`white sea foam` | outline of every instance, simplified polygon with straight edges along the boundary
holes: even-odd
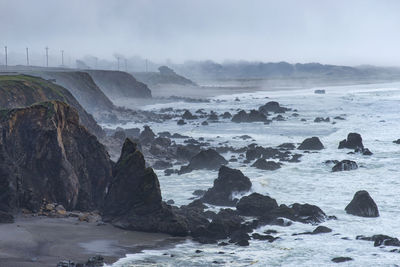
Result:
[[[352,257],[354,261],[346,262],[344,266],[396,266],[400,261],[400,254],[387,252],[392,248],[382,248],[374,247],[372,242],[354,240],[357,235],[385,234],[396,237],[400,237],[400,207],[398,198],[400,191],[400,146],[391,142],[400,138],[400,83],[390,84],[367,85],[315,88],[304,90],[268,91],[216,97],[209,103],[174,103],[145,106],[147,110],[159,109],[165,107],[176,107],[189,109],[193,112],[200,108],[210,111],[236,113],[237,109],[255,109],[269,101],[275,100],[285,106],[298,110],[299,118],[289,116],[287,121],[272,123],[268,126],[261,123],[238,124],[225,120],[205,126],[189,124],[179,127],[175,121],[163,123],[148,123],[155,132],[168,131],[212,140],[212,144],[229,141],[229,145],[239,147],[255,142],[250,140],[232,139],[233,137],[247,134],[254,138],[257,144],[264,146],[276,146],[285,142],[300,142],[307,137],[318,136],[326,148],[318,153],[304,154],[300,163],[285,163],[283,167],[276,171],[263,171],[237,163],[230,163],[231,167],[239,169],[253,181],[253,191],[269,195],[281,203],[290,204],[295,202],[315,204],[328,214],[337,216],[338,220],[331,220],[322,224],[333,229],[332,233],[316,235],[291,236],[295,233],[314,230],[312,225],[296,223],[289,227],[267,226],[257,230],[276,229],[281,238],[273,243],[262,241],[250,241],[250,247],[202,245],[189,241],[166,251],[162,250],[146,251],[123,258],[112,266],[141,266],[139,264],[159,266],[208,266],[214,261],[221,262],[221,265],[238,266],[336,266],[330,259],[340,256]],[[193,190],[210,188],[218,172],[201,170],[182,175],[173,175],[165,177],[162,171],[157,171],[164,200],[172,199],[179,205],[190,203]],[[348,215],[343,211],[357,190],[367,190],[378,205],[381,217],[377,218],[365,218]],[[374,153],[372,156],[348,155],[349,150],[337,150],[338,142],[345,138],[349,132],[357,132],[362,135],[364,145]],[[330,159],[349,159],[357,162],[360,168],[354,171],[333,173],[323,162]],[[314,117],[329,117],[342,116],[347,120],[335,120],[337,124],[327,123],[313,123]],[[326,95],[314,94],[314,89],[326,89]],[[115,125],[128,128],[142,126],[135,124]],[[193,253],[197,249],[202,249],[203,253]],[[306,118],[307,122],[301,122],[300,118]],[[236,97],[240,97],[240,102],[234,101]],[[164,253],[173,254],[172,258]],[[226,154],[226,159],[230,158],[230,154]],[[346,236],[351,240],[343,240]],[[218,254],[219,250],[226,254]],[[292,113],[288,112],[285,117]]]

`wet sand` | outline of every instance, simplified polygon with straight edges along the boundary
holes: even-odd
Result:
[[[105,259],[106,263],[110,264],[130,253],[134,253],[149,248],[157,248],[171,246],[183,240],[182,238],[174,238],[168,235],[162,234],[128,231],[117,228],[110,225],[97,225],[97,223],[80,222],[75,218],[20,217],[16,217],[16,222],[12,224],[0,224],[0,266],[5,267],[31,267],[36,266],[47,267],[55,267],[60,260],[72,260],[76,262],[86,262],[88,258],[97,255],[102,255]]]

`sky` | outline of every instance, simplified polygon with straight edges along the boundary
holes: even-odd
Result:
[[[112,60],[117,53],[128,57],[137,55],[155,61],[171,60],[178,63],[187,60],[213,60],[219,62],[227,60],[239,60],[272,62],[285,61],[293,63],[318,62],[327,64],[350,65],[372,64],[386,66],[400,66],[400,1],[393,0],[245,0],[40,0],[0,0],[0,46],[7,46],[10,54],[21,60],[27,46],[33,58],[44,60],[45,47],[49,46],[49,53],[54,57],[64,50],[66,62],[88,55]]]

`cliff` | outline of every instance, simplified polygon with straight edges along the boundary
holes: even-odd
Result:
[[[6,109],[29,106],[35,103],[52,100],[56,100],[64,102],[74,107],[78,111],[81,123],[92,133],[99,137],[104,136],[104,132],[91,115],[87,112],[67,89],[52,83],[41,78],[24,75],[2,75],[0,78],[0,109]]]
[[[140,81],[150,86],[150,87],[154,86],[163,85],[183,85],[196,86],[196,84],[192,81],[176,73],[171,69],[165,66],[161,66],[158,73],[156,72],[137,72],[132,74]]]
[[[84,127],[79,124],[79,116],[76,110],[63,102],[55,101],[38,103],[30,107],[7,110],[2,110],[0,114],[0,182],[1,186],[0,197],[0,210],[11,212],[19,208],[24,208],[34,211],[38,211],[44,198],[50,202],[58,202],[68,209],[89,210],[102,206],[106,192],[106,188],[112,177],[112,164],[104,147],[98,142],[96,137],[90,134]]]
[[[133,76],[128,73],[120,71],[91,70],[86,71],[88,72],[94,81],[100,88],[110,99],[126,97],[131,98],[151,98],[151,92],[147,85],[143,83],[136,80]]]

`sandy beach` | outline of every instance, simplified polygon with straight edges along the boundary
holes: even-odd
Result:
[[[33,266],[52,267],[56,266],[59,261],[64,260],[74,260],[75,262],[86,262],[88,258],[97,255],[101,255],[105,258],[105,262],[109,264],[114,262],[129,253],[134,253],[146,248],[154,248],[170,246],[182,240],[179,238],[174,238],[168,235],[129,231],[124,230],[108,225],[97,225],[97,223],[80,222],[75,218],[24,217],[20,215],[13,224],[0,224],[0,266],[5,267],[29,267]]]

